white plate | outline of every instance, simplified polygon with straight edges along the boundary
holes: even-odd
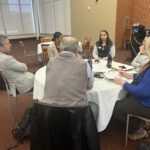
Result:
[[[134,69],[134,67],[129,65],[123,64],[117,62],[113,62],[112,64],[112,68],[119,70],[124,70],[125,71]],[[123,68],[121,69],[122,66],[126,68],[125,69]]]
[[[117,71],[110,71],[112,72],[108,72],[104,73],[105,78],[113,80],[117,77],[119,76],[119,72]]]

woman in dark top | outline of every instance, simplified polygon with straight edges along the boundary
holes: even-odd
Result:
[[[115,46],[114,46],[112,41],[110,40],[108,32],[105,30],[101,30],[99,35],[99,39],[96,43],[94,47],[93,54],[94,59],[99,60],[101,58],[107,58],[110,53],[113,59],[114,56],[115,58]]]

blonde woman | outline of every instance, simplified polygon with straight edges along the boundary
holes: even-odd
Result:
[[[142,67],[142,66],[150,60],[147,54],[146,53],[144,46],[145,45],[141,45],[139,48],[140,50],[136,57],[134,59],[131,63],[132,66],[134,66],[136,71],[138,72]],[[147,37],[143,40],[145,41]]]
[[[150,119],[150,61],[148,61],[141,69],[137,75],[133,74],[135,75],[125,72],[121,72],[121,75],[128,78],[134,78],[134,80],[132,84],[129,83],[121,77],[119,77],[115,79],[115,83],[121,85],[124,89],[128,91],[129,94],[128,95],[125,99],[122,100],[117,102],[114,111],[114,117],[116,117],[124,126],[126,123],[126,118],[128,113],[131,114],[143,117]],[[130,134],[129,133],[129,138],[133,140],[137,140],[143,138],[147,136],[147,131],[143,129],[144,125],[142,121],[141,123],[141,120],[132,119],[130,122],[129,130]],[[150,59],[150,38],[147,38],[143,43],[145,51],[145,53]]]

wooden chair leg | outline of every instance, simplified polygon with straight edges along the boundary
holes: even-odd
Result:
[[[12,116],[13,120],[15,123],[16,125],[16,119],[14,113],[13,107],[12,104],[11,99],[8,95],[8,99],[10,108],[10,112]]]

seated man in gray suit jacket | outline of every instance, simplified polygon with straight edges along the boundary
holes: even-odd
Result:
[[[11,45],[7,37],[8,36],[0,35],[0,70],[6,78],[8,80],[11,91],[14,97],[15,95],[16,97],[16,91],[17,91],[21,94],[25,93],[29,91],[33,88],[34,75],[32,73],[28,72],[27,71],[27,66],[25,64],[18,61],[12,56],[4,54],[7,53],[9,50],[10,52]]]

